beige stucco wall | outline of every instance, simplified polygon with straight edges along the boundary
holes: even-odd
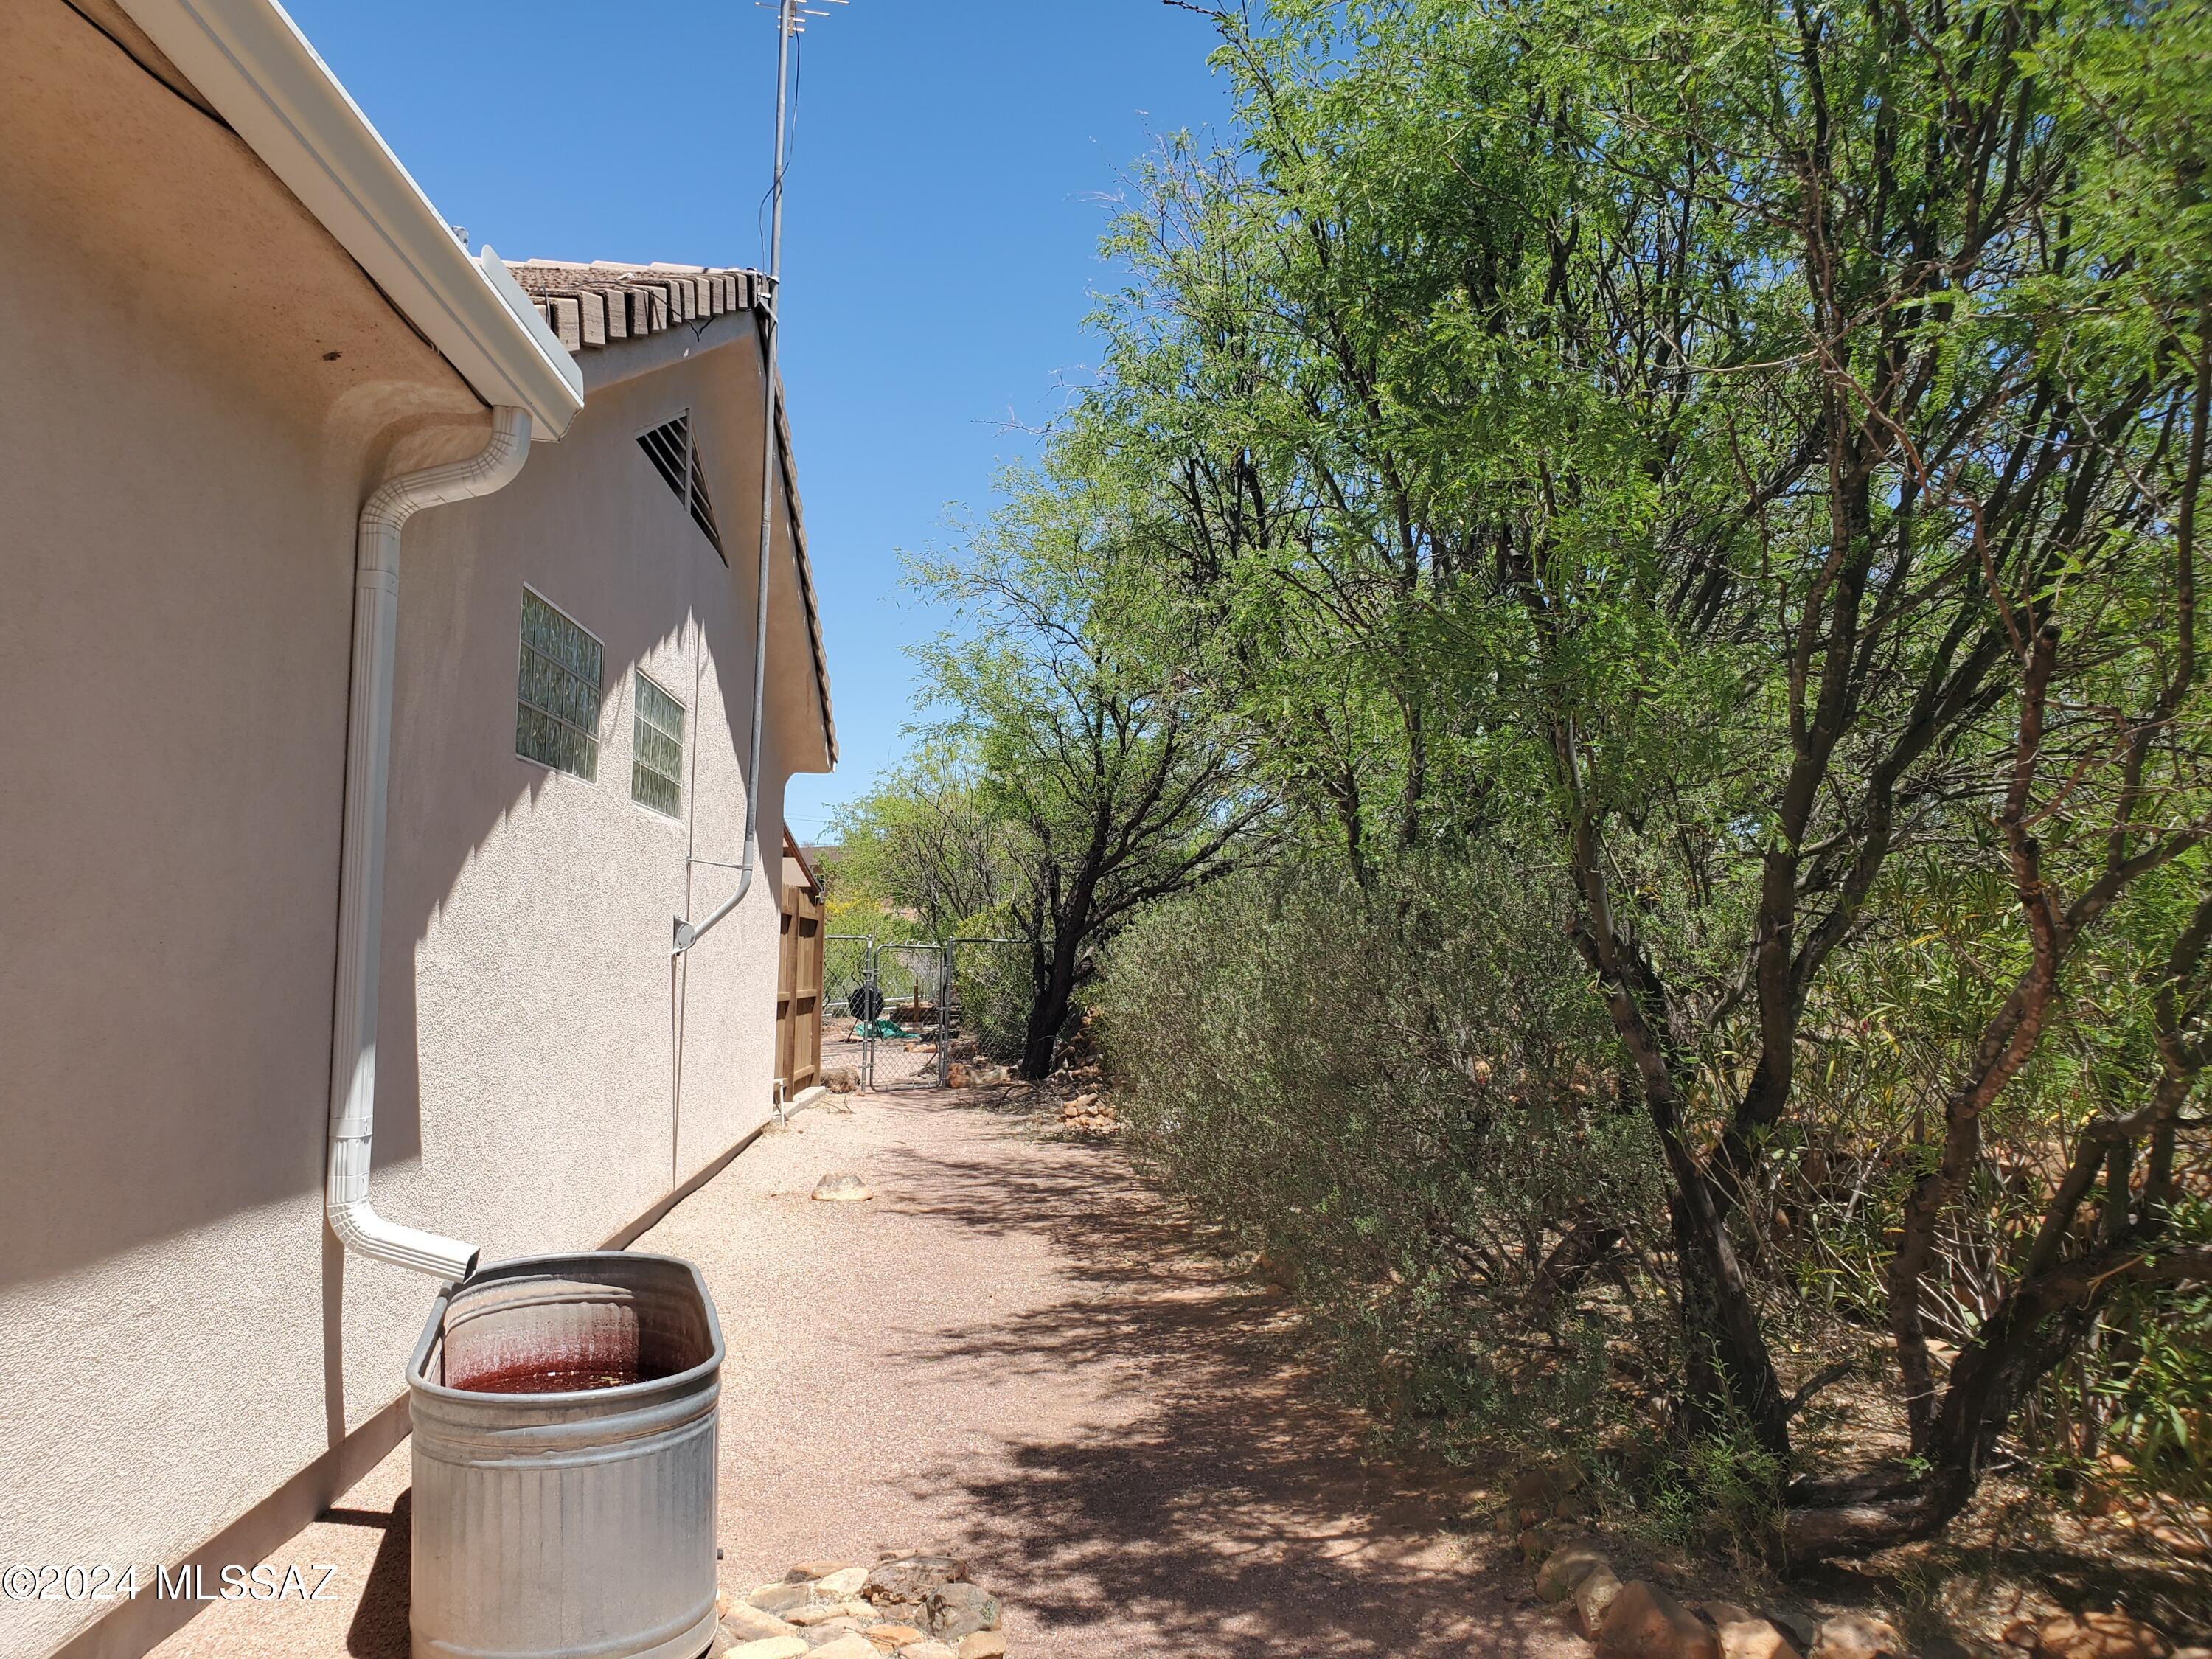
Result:
[[[635,443],[635,434],[689,408],[723,523],[744,519],[739,475],[757,397],[757,361],[738,340],[642,377],[594,387],[568,436],[499,495],[419,519],[404,554],[379,1054],[377,1206],[384,1214],[465,1236],[494,1258],[562,1248],[605,1235],[757,1124],[769,1099],[780,860],[768,859],[745,903],[679,963],[669,957],[673,919],[707,912],[732,890],[744,846],[744,762],[751,691],[753,547],[726,532],[726,568]],[[598,776],[590,783],[514,755],[515,657],[526,585],[594,635],[605,648]],[[348,1396],[380,1406],[421,1317],[404,1273],[347,1264]],[[630,799],[635,672],[641,669],[685,706],[688,787],[681,819],[670,820]],[[771,709],[799,704],[811,673],[771,639]],[[776,846],[786,757],[764,751],[763,840]]]
[[[139,71],[57,0],[0,7],[0,1562],[172,1563],[257,1505],[394,1399],[428,1282],[342,1258],[321,1220],[355,513],[380,477],[479,446],[486,413],[232,136]],[[731,536],[734,576],[712,555],[630,439],[668,404],[696,405],[725,525],[740,524],[757,365],[742,343],[623,380],[613,362],[564,443],[543,446],[501,496],[422,514],[407,531],[384,945],[376,1201],[387,1214],[479,1241],[489,1256],[595,1243],[758,1119],[768,1093],[776,859],[746,910],[672,967],[670,920],[686,901],[686,855],[737,860],[750,631],[750,538]],[[525,580],[601,637],[608,661],[598,782],[555,775],[514,757],[515,653]],[[684,700],[696,769],[687,823],[671,824],[629,802],[629,671],[637,663]],[[821,761],[787,553],[780,558],[763,836],[778,833],[783,772]],[[0,1601],[0,1653],[46,1653],[102,1608]],[[695,909],[718,900],[728,872],[699,872]]]

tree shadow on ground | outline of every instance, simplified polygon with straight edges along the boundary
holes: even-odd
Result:
[[[1109,1151],[1039,1139],[1012,1160],[975,1152],[902,1151],[895,1182],[899,1207],[988,1235],[1042,1234],[1067,1265],[1070,1292],[1056,1303],[987,1324],[933,1333],[902,1364],[985,1369],[1007,1381],[1032,1370],[1079,1367],[1109,1377],[1125,1419],[1053,1443],[1016,1442],[1008,1449],[1012,1470],[930,1467],[915,1478],[916,1492],[960,1492],[975,1575],[1033,1615],[1048,1634],[1119,1622],[1148,1626],[1157,1644],[1142,1650],[1254,1659],[1291,1653],[1530,1656],[1576,1650],[1559,1626],[1534,1607],[1523,1578],[1473,1533],[1476,1481],[1464,1473],[1364,1455],[1366,1420],[1322,1396],[1282,1299],[1199,1254],[1193,1234]]]

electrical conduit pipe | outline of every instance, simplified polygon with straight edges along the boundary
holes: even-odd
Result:
[[[479,1253],[477,1246],[386,1220],[370,1205],[381,922],[402,528],[416,511],[490,495],[519,474],[529,453],[532,418],[520,409],[495,408],[491,440],[475,458],[396,477],[374,492],[359,515],[343,819],[326,1214],[332,1231],[349,1251],[445,1279],[463,1279],[474,1270]]]
[[[748,893],[754,878],[758,831],[757,811],[764,706],[773,519],[777,466],[781,261],[790,46],[798,16],[794,0],[779,0],[779,58],[769,273],[763,308],[763,433],[752,713],[748,766],[744,777],[746,811],[738,882],[732,895],[696,924],[675,918],[672,956],[683,957],[706,933],[734,911]]]

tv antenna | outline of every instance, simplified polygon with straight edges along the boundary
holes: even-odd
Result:
[[[783,185],[786,169],[793,40],[805,32],[810,20],[819,20],[831,14],[802,0],[755,0],[757,6],[777,12],[778,54],[771,222],[767,279],[761,300],[763,362],[763,434],[752,717],[748,768],[744,775],[746,815],[737,891],[697,923],[675,919],[673,953],[682,957],[702,936],[735,910],[752,884],[757,857],[761,765],[776,459]],[[842,6],[849,0],[823,0],[823,3]]]

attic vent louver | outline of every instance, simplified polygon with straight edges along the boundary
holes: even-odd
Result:
[[[727,561],[708,497],[705,478],[692,443],[688,413],[643,434],[637,441],[671,489],[684,503],[688,513],[726,566]]]

